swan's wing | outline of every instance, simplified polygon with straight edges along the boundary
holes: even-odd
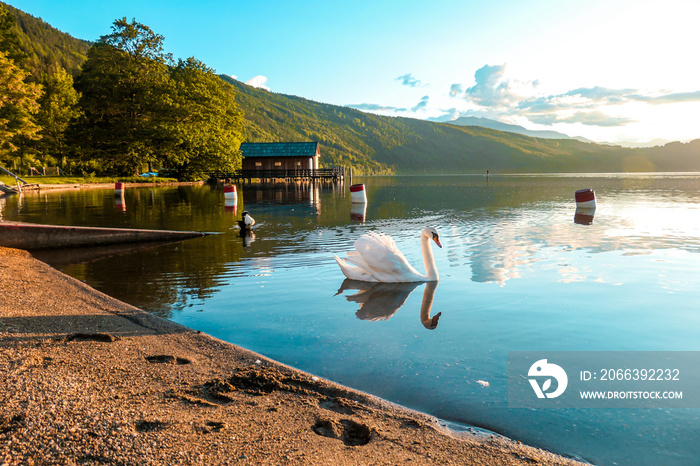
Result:
[[[341,259],[336,255],[333,255],[342,272],[348,279],[369,282],[375,282],[378,280],[372,275],[371,271],[364,267],[350,262],[350,258],[345,260]]]
[[[385,234],[377,232],[371,232],[361,236],[355,242],[355,248],[363,263],[363,268],[370,272],[375,278],[375,281],[386,282],[403,282],[418,281],[424,279],[418,271],[410,265],[403,254],[396,246],[393,238]],[[352,256],[353,263],[360,264],[360,259],[356,256]]]

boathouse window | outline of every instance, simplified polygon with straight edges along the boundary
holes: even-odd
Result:
[[[282,162],[280,161],[275,161],[274,164],[275,167],[280,167],[282,166]]]
[[[256,161],[255,163],[255,167],[262,167],[262,162]]]

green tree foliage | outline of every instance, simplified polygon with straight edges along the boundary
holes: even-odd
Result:
[[[66,131],[71,121],[78,117],[81,113],[78,104],[79,95],[73,87],[73,79],[70,74],[61,67],[43,83],[44,94],[39,100],[40,107],[35,119],[41,128],[42,139],[35,144],[44,158],[44,165],[54,165],[58,159],[62,166],[68,154],[66,144]]]
[[[0,50],[10,51],[10,56],[20,68],[30,72],[33,78],[38,81],[43,81],[62,68],[74,77],[79,73],[80,67],[85,60],[90,43],[86,41],[77,39],[54,28],[40,19],[27,14],[9,5],[0,2]],[[11,45],[2,43],[8,39],[3,33],[4,28],[3,24],[8,21]]]
[[[111,34],[104,36],[90,49],[82,72],[76,80],[76,88],[82,94],[79,102],[84,114],[74,128],[74,134],[82,147],[85,156],[98,159],[105,170],[121,175],[138,174],[143,164],[151,164],[165,158],[168,145],[164,131],[169,108],[172,104],[172,84],[169,78],[168,65],[171,59],[163,51],[163,37],[153,32],[145,25],[123,18],[114,22]]]
[[[16,63],[20,60],[26,59],[27,55],[22,48],[16,32],[16,23],[15,18],[0,2],[0,50],[6,53],[7,58]]]
[[[79,103],[84,113],[72,128],[73,141],[80,146],[85,160],[98,160],[103,170],[122,175],[137,174],[146,167],[150,170],[156,165],[176,170],[182,178],[201,178],[213,170],[234,170],[241,165],[240,147],[243,116],[237,109],[233,88],[222,81],[201,62],[193,58],[173,64],[170,56],[163,51],[163,37],[142,24],[123,18],[114,22],[111,34],[104,36],[90,49],[82,72],[76,80],[76,89],[82,93]]]
[[[165,160],[166,166],[176,169],[183,178],[202,178],[212,170],[231,171],[241,167],[241,154],[239,150],[243,132],[243,115],[237,108],[233,88],[224,82],[201,62],[193,58],[178,61],[178,65],[172,69],[171,76],[175,88],[174,101],[171,112],[172,118],[169,135],[172,139],[173,148]]]
[[[40,137],[38,133],[40,129],[33,121],[33,115],[40,109],[37,100],[41,94],[40,86],[25,82],[28,73],[18,68],[7,56],[4,52],[0,52],[0,148],[6,161],[17,151],[23,139],[35,140]]]

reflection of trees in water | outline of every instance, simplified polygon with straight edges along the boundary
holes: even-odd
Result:
[[[410,295],[423,282],[395,283],[379,283],[367,282],[345,279],[336,295],[348,290],[358,290],[358,292],[345,297],[347,301],[359,304],[359,308],[356,312],[356,316],[362,320],[376,321],[389,319],[403,306]],[[441,312],[432,317],[430,315],[436,289],[439,282],[426,282],[420,312],[421,323],[428,329],[436,329]]]
[[[61,252],[45,259],[48,263],[110,295],[136,306],[167,317],[186,307],[198,305],[226,284],[231,273],[231,266],[252,255],[260,258],[271,257],[278,253],[281,242],[294,242],[290,247],[299,249],[309,231],[309,211],[319,212],[313,203],[300,206],[293,203],[267,206],[279,209],[284,221],[278,221],[263,209],[254,215],[260,224],[253,233],[242,235],[236,225],[237,213],[245,208],[241,202],[235,210],[226,209],[222,189],[205,185],[152,188],[127,188],[125,196],[126,212],[116,212],[113,190],[100,189],[47,194],[44,199],[37,196],[30,198],[26,221],[60,224],[208,231],[221,233],[212,236],[163,245],[123,245],[110,250],[78,249],[69,253]],[[319,201],[321,187],[317,185],[313,190],[313,202]],[[98,213],[92,217],[83,215],[84,211]],[[268,240],[255,242],[256,235]]]
[[[103,292],[135,306],[155,313],[163,317],[171,317],[173,310],[182,309],[194,300],[203,300],[212,296],[224,282],[219,278],[225,274],[225,263],[209,261],[205,255],[193,252],[200,247],[193,248],[184,241],[134,253],[132,249],[128,255],[116,255],[91,262],[72,265],[65,268],[64,272],[83,280]],[[216,241],[208,247],[217,249]],[[221,248],[220,253],[225,256],[225,252]]]

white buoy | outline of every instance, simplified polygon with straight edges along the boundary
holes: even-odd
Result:
[[[365,188],[364,184],[356,184],[350,186],[351,198],[352,203],[366,203],[367,201],[366,195]]]
[[[124,193],[125,188],[123,182],[116,182],[115,185],[115,196],[122,196]]]
[[[580,189],[575,192],[575,197],[577,208],[594,209],[596,208],[596,203],[595,192],[590,187],[585,189]]]
[[[231,205],[236,206],[238,197],[237,192],[236,185],[225,185],[224,188],[224,195],[225,203],[227,202],[229,206]]]

